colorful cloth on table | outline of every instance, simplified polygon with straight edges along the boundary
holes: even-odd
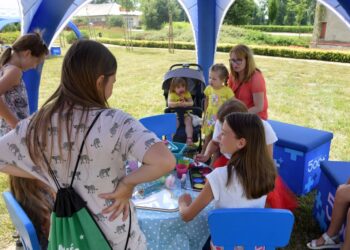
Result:
[[[208,101],[207,107],[205,111],[203,122],[203,126],[202,130],[203,134],[208,135],[209,135],[213,132],[214,128],[215,122],[217,119],[217,113],[219,108],[225,101],[234,96],[232,91],[229,87],[225,86],[223,86],[219,89],[215,89],[211,86],[207,86],[204,92],[205,95]]]
[[[99,198],[97,194],[113,192],[121,179],[125,174],[125,160],[132,158],[142,162],[146,152],[151,146],[160,141],[153,133],[149,131],[136,120],[122,111],[114,109],[106,109],[102,113],[87,138],[83,152],[80,159],[80,165],[76,174],[76,180],[73,186],[76,192],[86,201],[89,208],[106,237],[114,249],[122,249],[125,245],[129,224],[128,219],[124,222],[120,216],[113,221],[109,221],[107,216],[100,212],[112,202]],[[59,184],[63,187],[69,185],[77,155],[83,138],[87,128],[100,109],[91,110],[87,116],[82,118],[82,107],[75,107],[68,116],[72,123],[71,139],[65,133],[61,134],[61,145],[48,143],[43,152],[49,160],[52,168],[58,178]],[[16,129],[11,131],[0,139],[0,149],[2,153],[0,157],[0,168],[10,163],[33,175],[56,190],[56,186],[50,174],[34,164],[30,157],[26,144],[22,142],[22,138],[26,135],[29,119],[25,119],[20,122]],[[146,238],[139,228],[137,220],[133,219],[131,227],[131,234],[128,245],[130,249],[146,249]],[[54,141],[58,138],[58,121],[68,117],[55,114],[51,120],[52,124],[48,129],[48,134],[53,136]],[[133,204],[131,202],[131,213],[133,218],[137,218]],[[68,159],[68,148],[72,150],[71,160]],[[61,150],[62,155],[58,154]]]
[[[263,110],[257,114],[262,118],[260,119],[267,120],[268,118],[268,111],[267,113],[268,105],[268,101],[266,91],[266,86],[265,81],[263,75],[260,71],[256,70],[252,77],[251,77],[250,81],[241,84],[240,85],[238,81],[234,80],[231,74],[230,74],[228,82],[228,86],[232,89],[235,95],[235,97],[245,103],[248,108],[248,109],[254,106],[253,94],[255,93],[259,93],[263,92],[264,96],[264,103]]]

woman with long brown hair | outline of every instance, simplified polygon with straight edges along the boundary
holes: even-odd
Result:
[[[56,183],[61,187],[67,187],[75,175],[73,187],[76,193],[85,201],[90,212],[96,219],[98,225],[113,249],[146,249],[146,239],[139,227],[136,212],[130,200],[135,185],[157,179],[174,168],[175,164],[175,158],[164,144],[151,132],[146,129],[136,120],[122,110],[109,108],[107,100],[112,94],[113,85],[116,80],[117,62],[113,54],[104,46],[100,43],[88,40],[79,40],[72,45],[67,52],[63,61],[60,84],[54,93],[43,105],[40,110],[29,119],[22,120],[16,128],[0,139],[0,171],[13,175],[39,179],[57,191]],[[125,167],[127,159],[135,159],[142,163],[141,167],[125,177]],[[96,121],[87,135],[85,145],[79,154],[79,149],[92,121]],[[74,173],[74,166],[77,161],[78,170]],[[128,237],[128,228],[130,228],[130,237]],[[26,142],[20,143],[24,137]]]
[[[230,50],[229,57],[230,69],[231,73],[228,82],[228,86],[232,89],[234,93],[236,98],[244,102],[248,108],[249,112],[259,115],[260,118],[266,120],[268,119],[268,101],[266,91],[266,87],[265,80],[262,73],[256,66],[252,50],[248,46],[244,45],[237,45]]]

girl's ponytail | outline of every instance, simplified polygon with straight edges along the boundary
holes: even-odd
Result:
[[[9,48],[6,48],[4,52],[1,54],[0,59],[0,67],[2,67],[4,65],[10,60],[12,51],[12,47],[7,47]]]

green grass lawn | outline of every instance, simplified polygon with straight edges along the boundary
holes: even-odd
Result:
[[[256,60],[266,79],[269,103],[269,118],[281,121],[334,132],[334,137],[332,141],[330,156],[330,160],[339,160],[350,161],[350,136],[349,115],[346,110],[350,110],[350,64],[334,64],[315,61],[295,60],[257,56]],[[134,48],[132,52],[127,52],[125,48],[114,47],[110,50],[116,55],[118,62],[117,82],[114,86],[114,93],[110,99],[110,106],[120,108],[138,118],[159,113],[164,109],[165,103],[161,87],[164,75],[172,64],[182,62],[196,62],[196,56],[194,51],[182,51],[176,50],[174,54],[169,54],[167,50],[157,49]],[[300,198],[300,207],[295,213],[296,221],[290,244],[284,249],[305,249],[306,242],[320,233],[318,228],[312,217],[312,208],[314,197],[314,192],[306,196]],[[52,93],[57,86],[59,81],[62,56],[46,60],[43,71],[41,82],[39,105]],[[0,249],[11,242],[12,227],[2,200],[0,198]],[[217,53],[215,61],[225,63],[228,67],[228,53]],[[0,192],[7,188],[7,180],[4,175],[0,175]]]

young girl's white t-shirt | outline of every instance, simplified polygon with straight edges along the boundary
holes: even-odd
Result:
[[[227,178],[227,166],[223,167],[217,168],[210,173],[206,177],[210,184],[213,193],[214,199],[215,208],[264,208],[266,200],[266,195],[263,196],[257,199],[247,199],[244,193],[243,187],[239,181],[234,170],[233,169],[232,176],[232,180],[228,187],[226,186]]]
[[[270,145],[276,142],[278,139],[273,129],[270,124],[266,121],[265,120],[261,120],[264,128],[265,133],[266,143],[268,145]],[[219,142],[219,138],[218,138],[222,130],[222,125],[220,121],[218,119],[215,124],[212,140]]]

